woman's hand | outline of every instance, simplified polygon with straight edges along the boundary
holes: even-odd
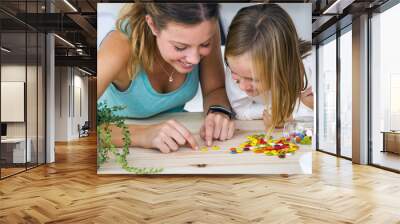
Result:
[[[225,114],[217,112],[213,112],[215,113],[209,113],[206,117],[202,126],[200,130],[200,135],[206,142],[206,146],[211,146],[213,142],[213,139],[217,139],[223,141],[227,140],[232,138],[235,130],[235,124],[233,120],[232,120]]]
[[[140,138],[140,142],[137,143],[144,148],[155,148],[160,150],[161,152],[166,153],[173,152],[178,150],[180,146],[188,145],[192,148],[196,150],[198,149],[198,145],[195,139],[190,131],[185,127],[181,124],[175,120],[169,120],[160,124],[147,126],[140,130],[137,130],[138,134],[137,134],[136,138]]]
[[[226,92],[225,85],[225,75],[221,51],[221,38],[218,24],[216,24],[217,31],[212,41],[211,52],[200,61],[200,80],[204,102],[203,108],[206,113],[211,105],[219,105],[225,108],[231,108]],[[222,113],[215,112],[213,113],[208,113],[200,130],[200,135],[205,141],[207,146],[211,146],[214,139],[224,140],[232,138],[235,129],[234,122],[230,120],[228,116]]]

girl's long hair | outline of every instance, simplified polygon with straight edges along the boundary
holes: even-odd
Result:
[[[270,110],[272,123],[271,128],[281,125],[291,116],[302,91],[306,88],[304,80],[305,76],[305,70],[301,59],[309,54],[311,47],[310,43],[299,39],[293,22],[288,14],[279,6],[275,4],[258,4],[241,9],[234,18],[230,26],[226,41],[225,54],[225,58],[239,56],[249,52],[251,59],[253,77],[258,81],[257,86],[260,93],[264,94],[266,103],[271,106]],[[271,102],[269,102],[267,97],[268,91],[271,95]]]

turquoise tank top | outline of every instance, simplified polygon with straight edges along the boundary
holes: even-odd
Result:
[[[186,75],[186,78],[183,84],[176,90],[168,93],[159,93],[153,89],[146,73],[143,69],[139,71],[134,80],[132,80],[128,88],[124,91],[119,91],[113,83],[110,84],[98,101],[106,103],[109,107],[116,106],[127,106],[124,110],[117,112],[114,114],[128,118],[147,118],[161,113],[176,112],[184,112],[184,105],[196,95],[199,83],[199,65],[196,65],[192,71]],[[121,25],[121,31],[130,38],[131,32],[127,19]],[[116,30],[114,26],[112,30]]]
[[[124,110],[117,112],[114,114],[128,118],[147,118],[161,113],[170,112],[183,112],[184,110],[185,103],[192,99],[196,95],[199,83],[199,70],[197,64],[191,72],[187,74],[184,83],[177,89],[171,92],[165,93],[160,93],[153,89],[146,73],[142,70],[139,71],[134,80],[132,80],[128,88],[124,91],[119,91],[113,83],[109,85],[104,93],[99,100],[99,102],[105,102],[109,107],[116,106],[127,106]]]

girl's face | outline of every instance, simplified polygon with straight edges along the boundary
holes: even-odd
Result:
[[[232,75],[232,77],[242,91],[246,92],[246,94],[253,97],[259,95],[259,92],[257,88],[258,80],[255,79],[252,70],[251,66],[252,64],[251,58],[249,53],[245,53],[245,54],[237,56],[232,57],[227,57],[227,62]]]
[[[217,30],[217,23],[213,20],[204,21],[196,25],[188,25],[169,22],[165,28],[160,31],[159,32],[152,22],[151,17],[146,19],[153,33],[156,37],[156,41],[162,58],[172,66],[180,73],[187,73],[191,71],[197,63],[198,64],[203,57],[208,55],[211,51],[212,42]]]

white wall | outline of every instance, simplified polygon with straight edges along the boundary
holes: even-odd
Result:
[[[108,32],[114,28],[114,25],[117,18],[120,10],[124,5],[124,3],[98,3],[97,6],[97,25],[98,23],[97,30],[97,46],[98,48],[101,42]]]
[[[79,123],[81,127],[85,122],[86,121],[88,121],[88,79],[89,78],[78,75],[83,73],[76,74],[77,70],[75,70],[74,81],[74,90],[72,98],[74,99],[74,106],[73,110],[71,124],[72,129],[71,132],[72,138],[78,138],[79,136],[78,130],[77,127]],[[80,99],[79,98],[79,93],[80,95]],[[80,114],[80,110],[81,108],[81,112]],[[77,92],[80,91],[80,93]],[[79,100],[81,101],[80,103]]]
[[[68,141],[68,118],[69,117],[68,110],[69,105],[68,102],[69,98],[68,93],[69,78],[68,73],[68,67],[56,67],[55,70],[55,141]]]
[[[88,119],[88,78],[81,75],[84,74],[75,68],[67,67],[56,67],[55,86],[56,86],[55,97],[55,124],[56,126],[55,141],[70,141],[79,138],[78,134],[78,124],[83,125]],[[78,111],[81,104],[82,114]],[[79,89],[80,91],[80,98],[81,102],[79,102]]]
[[[44,127],[45,123],[44,116],[44,88],[43,90],[44,83],[43,81],[44,75],[41,67],[17,64],[3,64],[1,67],[1,71],[2,81],[21,82],[26,83],[26,108],[24,105],[19,109],[22,114],[26,113],[27,118],[26,121],[20,122],[7,122],[7,138],[24,138],[25,134],[29,140],[31,151],[32,161],[36,161],[37,155],[38,154],[39,163],[44,163],[44,153],[45,148],[44,135],[45,134]],[[13,113],[12,108],[8,107],[1,107],[2,112]],[[20,90],[21,94],[25,94],[23,90]],[[2,95],[2,98],[8,96]]]
[[[26,72],[25,69],[26,69],[25,65],[20,65],[16,64],[14,65],[2,65],[1,68],[1,80],[4,81],[18,81],[25,82],[25,76]],[[9,122],[11,123],[7,123],[7,137],[25,137],[25,123],[23,122]],[[1,110],[5,110],[8,108],[1,108]],[[32,69],[28,67],[28,70]]]
[[[11,81],[26,82],[25,78],[26,74],[26,70],[30,74],[36,74],[36,67],[30,66],[25,67],[25,65],[11,64],[6,65],[1,65],[1,81]],[[25,122],[7,122],[7,137],[25,137]],[[31,99],[37,96],[32,93],[27,92],[27,98],[28,96],[27,103],[34,101]],[[36,113],[33,118],[31,114],[27,113],[28,121],[36,120]],[[8,108],[1,108],[1,110],[8,110]],[[28,125],[28,128],[32,128],[32,125]],[[28,129],[28,137],[30,133]],[[35,84],[36,86],[36,81]],[[35,92],[36,93],[36,89]]]
[[[312,41],[312,23],[311,25],[312,17],[312,3],[278,3],[282,8],[286,10],[291,17],[295,25],[298,32],[299,36],[305,40]],[[124,5],[124,3],[97,3],[97,24],[99,24],[97,28],[97,45],[98,47],[101,41],[111,29],[113,29],[116,20],[121,9]],[[220,10],[221,20],[223,24],[224,32],[227,35],[227,30],[231,21],[236,14],[239,9],[248,6],[253,5],[258,3],[220,3]]]
[[[312,7],[312,3],[279,3],[278,5],[282,7],[291,17],[294,23],[298,33],[299,37],[305,40],[310,41],[312,40]],[[220,13],[224,31],[225,35],[226,35],[230,24],[233,18],[236,14],[241,8],[260,3],[221,3]]]
[[[25,77],[26,73],[25,69],[26,69],[25,65],[2,65],[1,68],[1,80],[4,81],[20,81],[25,82]],[[27,66],[28,72],[34,68],[31,66]]]

